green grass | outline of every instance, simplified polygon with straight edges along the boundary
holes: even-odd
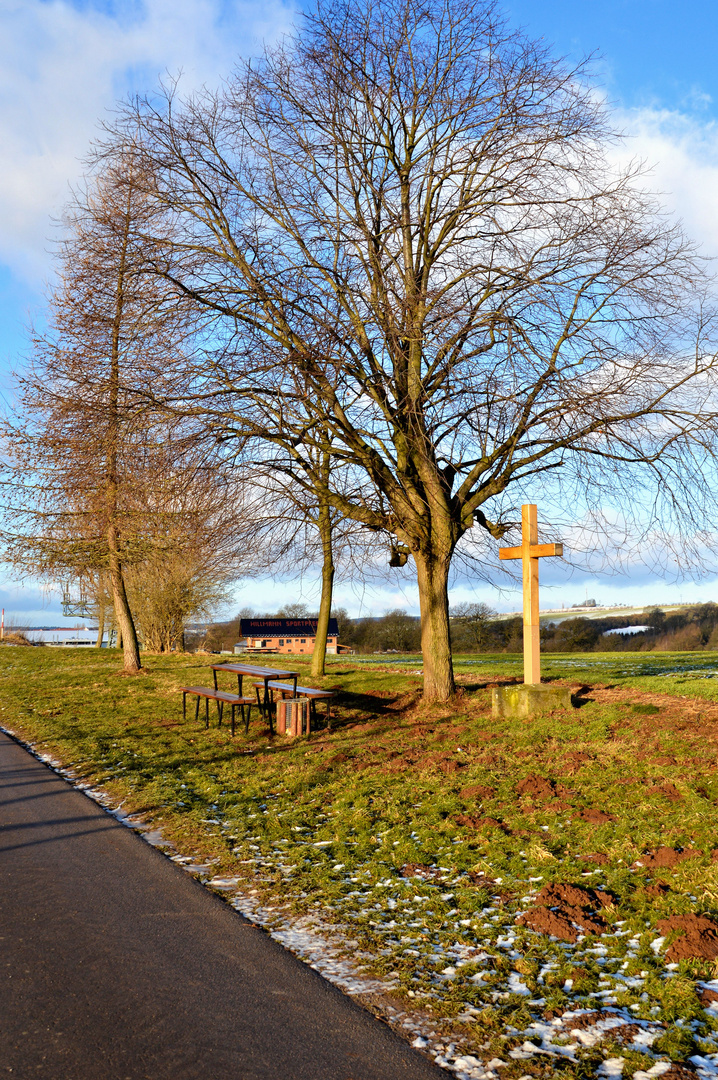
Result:
[[[655,923],[671,914],[718,912],[718,865],[710,856],[718,844],[718,770],[715,763],[718,717],[701,700],[718,696],[718,683],[705,676],[718,668],[718,657],[710,654],[599,654],[543,657],[545,677],[619,688],[610,702],[590,701],[574,711],[525,721],[492,720],[486,678],[520,674],[520,656],[457,657],[461,689],[454,706],[428,709],[420,704],[420,658],[336,658],[322,684],[338,689],[338,727],[303,740],[271,739],[255,717],[249,736],[220,729],[182,721],[180,684],[208,682],[208,657],[147,657],[147,671],[135,679],[117,675],[118,654],[9,648],[0,650],[1,724],[163,829],[184,856],[212,865],[212,874],[240,877],[243,891],[274,911],[277,924],[290,913],[317,915],[351,938],[366,970],[385,977],[398,997],[435,1017],[438,1031],[463,1039],[479,1059],[503,1058],[505,1080],[527,1075],[589,1076],[605,1055],[625,1057],[625,1075],[663,1059],[718,1052],[718,1019],[699,1002],[696,985],[718,973],[708,961],[686,960],[667,967]],[[515,924],[539,888],[554,881],[610,889],[616,903],[604,911],[608,931],[570,943],[559,942]],[[608,1000],[655,1025],[654,1048],[624,1046],[612,1030],[596,1046],[581,1046],[561,1027],[573,1057],[548,1058],[520,1048],[566,1010],[601,1008]],[[633,863],[661,845],[694,848],[700,853],[671,869],[649,872]],[[547,803],[517,796],[517,783],[533,774],[556,783],[556,797]],[[593,825],[579,815],[600,809],[615,820]],[[671,891],[654,898],[644,890],[660,879]],[[600,867],[580,860],[589,852],[606,856]],[[409,863],[423,868],[424,877],[406,876]],[[300,682],[310,677],[299,659]],[[657,700],[656,691],[681,696]]]
[[[558,679],[565,681],[599,683],[674,694],[689,695],[718,701],[718,652],[614,653],[545,653],[542,657],[542,677],[547,680]],[[456,656],[453,662],[458,675],[474,674],[490,678],[508,676],[523,678],[523,657],[519,654],[473,654]],[[377,666],[408,670],[421,670],[421,656],[376,656],[351,658],[355,662],[372,668]]]

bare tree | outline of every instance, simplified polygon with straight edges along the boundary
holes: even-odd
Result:
[[[450,609],[450,615],[452,620],[460,623],[467,628],[470,638],[479,651],[485,643],[487,631],[490,623],[496,616],[497,612],[484,603],[480,602],[463,602]]]
[[[213,460],[204,444],[177,432],[168,431],[162,445],[154,451],[151,485],[146,492],[147,511],[142,538],[141,555],[126,568],[127,588],[144,649],[150,652],[182,651],[186,623],[191,619],[210,619],[217,610],[231,602],[231,584],[256,564],[253,529],[244,512],[244,493],[235,478],[226,476],[219,461]]]
[[[269,441],[292,457],[298,490],[307,482],[338,512],[393,539],[393,562],[414,558],[419,586],[426,699],[447,699],[453,692],[447,589],[452,555],[473,524],[499,539],[516,518],[516,503],[530,484],[534,501],[546,490],[592,507],[609,498],[630,514],[640,493],[651,526],[668,518],[686,533],[711,516],[716,418],[713,318],[702,306],[703,269],[679,228],[665,219],[642,187],[639,168],[611,168],[604,149],[612,135],[601,106],[581,70],[572,70],[508,27],[487,0],[319,0],[295,36],[238,69],[217,94],[134,102],[103,150],[132,145],[152,179],[152,196],[181,223],[181,242],[168,244],[166,263],[156,269],[206,314],[215,347],[186,377],[186,400],[248,439]],[[345,484],[339,489],[321,473],[326,432]]]
[[[125,585],[125,565],[146,557],[150,500],[159,461],[166,460],[168,443],[166,418],[148,410],[144,396],[149,354],[157,364],[174,356],[186,329],[181,320],[168,315],[160,279],[147,274],[146,234],[155,211],[136,182],[136,164],[124,157],[92,178],[84,191],[77,194],[65,217],[65,236],[58,249],[58,283],[51,296],[51,328],[47,334],[35,336],[32,361],[19,376],[19,414],[6,425],[6,443],[12,478],[6,514],[6,556],[16,569],[52,579],[67,572],[76,579],[96,582],[106,574],[124,654],[124,670],[130,674],[140,669],[139,645]]]

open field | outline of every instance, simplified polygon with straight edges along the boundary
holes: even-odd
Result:
[[[135,679],[117,676],[117,654],[10,648],[0,650],[1,724],[154,824],[202,878],[235,888],[263,907],[269,925],[302,915],[342,932],[354,959],[384,982],[385,994],[373,1004],[416,1008],[434,1032],[428,1042],[459,1075],[517,1080],[521,1077],[657,1076],[718,1075],[718,885],[718,654],[594,654],[544,657],[544,675],[573,684],[580,708],[527,722],[491,720],[488,682],[520,675],[520,656],[457,657],[460,692],[453,707],[427,709],[420,704],[420,657],[333,659],[323,685],[339,689],[337,728],[294,743],[269,738],[256,717],[248,735],[182,721],[180,684],[206,682],[209,657],[147,657],[148,671]]]
[[[718,653],[698,651],[694,652],[618,653],[577,653],[571,654],[547,653],[542,656],[542,676],[545,681],[558,680],[565,683],[583,682],[681,695],[688,695],[718,701]],[[480,654],[454,657],[454,667],[459,681],[475,679],[482,681],[510,678],[523,679],[523,657],[518,654]],[[421,655],[411,656],[374,656],[350,658],[352,663],[380,668],[387,667],[409,673],[421,672]]]

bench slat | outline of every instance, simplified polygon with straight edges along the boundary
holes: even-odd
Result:
[[[197,686],[180,687],[181,692],[224,702],[230,704],[253,704],[256,700],[252,697],[246,697],[207,687]]]
[[[295,691],[293,684],[270,681],[267,684],[269,688],[296,693],[298,695],[310,697],[333,697],[335,692],[313,688],[297,686]],[[265,683],[254,683],[255,687],[263,688]]]

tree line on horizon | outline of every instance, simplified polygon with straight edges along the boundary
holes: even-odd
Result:
[[[183,97],[175,82],[121,104],[92,150],[86,177],[65,212],[46,329],[37,333],[5,423],[2,534],[5,562],[18,575],[80,583],[119,629],[128,673],[141,669],[140,649],[177,649],[187,619],[212,616],[242,576],[314,574],[322,583],[312,674],[322,675],[335,578],[415,574],[422,613],[410,647],[422,649],[426,701],[449,699],[455,690],[451,653],[469,639],[470,618],[449,615],[449,585],[456,560],[486,580],[498,574],[496,543],[516,541],[521,502],[538,502],[578,527],[584,547],[628,555],[639,550],[689,571],[713,550],[718,436],[718,312],[707,262],[649,192],[640,164],[617,165],[609,152],[618,137],[583,64],[573,68],[507,24],[491,0],[317,0],[290,35],[251,61],[241,60],[218,88]],[[393,611],[394,630],[366,626],[364,645],[400,639],[408,619]],[[490,619],[484,631],[488,644],[504,632]]]
[[[667,613],[657,606],[631,616],[573,617],[554,622],[546,621],[541,624],[541,651],[560,653],[672,651],[718,651],[718,603],[709,602],[690,606]],[[421,620],[402,609],[387,610],[382,616],[350,617],[345,608],[334,608],[330,614],[337,619],[340,644],[351,647],[358,655],[388,653],[415,654],[421,651]],[[520,653],[523,647],[523,623],[521,617],[501,618],[484,603],[463,603],[450,610],[451,649],[457,654]],[[255,617],[318,617],[304,604],[293,604],[276,611],[259,613],[247,607],[232,620],[211,624],[202,630],[194,645],[206,651],[231,650],[240,639],[240,619]],[[645,631],[629,634],[620,632],[634,626],[647,626]]]

